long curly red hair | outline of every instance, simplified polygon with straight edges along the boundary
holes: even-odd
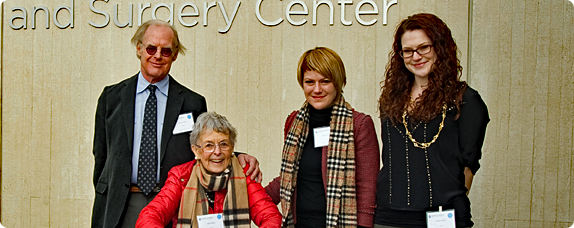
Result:
[[[415,80],[413,73],[408,70],[405,65],[403,58],[399,55],[402,48],[401,40],[402,36],[405,32],[419,29],[424,31],[431,40],[433,44],[433,50],[437,56],[437,60],[428,76],[428,86],[417,100],[416,104],[409,114],[409,117],[416,122],[428,122],[441,112],[444,103],[449,107],[455,106],[457,109],[457,119],[460,114],[460,106],[462,102],[462,95],[467,86],[466,82],[459,81],[463,70],[457,57],[458,49],[449,29],[445,23],[439,18],[432,14],[421,13],[410,16],[401,22],[397,27],[394,38],[393,49],[389,54],[389,61],[386,67],[385,78],[381,83],[381,88],[382,92],[379,101],[379,109],[381,119],[389,119],[395,124],[402,121],[402,116],[405,106],[410,100],[411,89]]]

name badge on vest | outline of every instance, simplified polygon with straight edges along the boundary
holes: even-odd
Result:
[[[320,128],[315,128],[313,129],[314,137],[314,147],[316,148],[321,147],[328,146],[329,140],[330,127],[318,127]]]
[[[427,228],[456,228],[455,220],[454,215],[454,209],[444,210],[443,212],[442,207],[443,206],[439,206],[439,211],[428,211],[426,212],[427,224]]]
[[[173,134],[178,134],[192,131],[194,126],[194,121],[192,113],[184,113],[186,114],[181,114],[179,115],[175,126],[173,130]]]
[[[222,213],[217,213],[219,214],[197,215],[198,227],[201,228],[224,228],[223,218]]]

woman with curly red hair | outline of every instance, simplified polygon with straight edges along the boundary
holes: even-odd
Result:
[[[375,217],[375,227],[427,227],[426,212],[437,211],[441,208],[445,209],[454,209],[454,218],[457,227],[472,227],[469,200],[467,196],[474,175],[480,166],[479,162],[487,124],[489,120],[487,107],[477,92],[460,79],[462,68],[457,56],[458,50],[450,30],[444,22],[433,14],[415,14],[402,21],[398,26],[395,33],[393,49],[390,53],[379,103],[383,147],[382,154],[383,166],[377,178],[377,207]]]

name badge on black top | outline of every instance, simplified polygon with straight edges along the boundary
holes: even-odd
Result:
[[[456,228],[455,220],[454,215],[454,209],[444,210],[442,210],[442,205],[440,208],[439,206],[439,211],[428,211],[426,212],[427,218],[427,228]]]
[[[315,148],[321,147],[328,146],[329,140],[330,127],[318,127],[320,128],[315,128],[313,129],[314,137],[314,144]]]

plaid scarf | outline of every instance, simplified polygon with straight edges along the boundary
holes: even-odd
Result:
[[[326,198],[327,202],[326,223],[326,227],[357,227],[357,219],[356,189],[355,180],[355,157],[353,131],[352,107],[342,97],[334,103],[330,125],[330,132],[327,156],[327,181]],[[306,101],[298,112],[293,122],[285,139],[283,150],[281,170],[281,186],[280,191],[281,205],[283,217],[283,227],[294,227],[293,215],[291,210],[292,196],[296,186],[297,180],[297,174],[303,149],[309,130],[309,121],[308,104]]]
[[[250,217],[246,181],[243,171],[236,157],[232,154],[231,159],[231,165],[219,175],[209,175],[199,160],[194,166],[188,182],[183,192],[179,207],[177,227],[179,228],[198,227],[197,222],[197,216],[209,214],[209,206],[206,194],[206,191],[217,191],[227,188],[227,193],[224,201],[223,214],[223,218],[225,227],[250,227],[251,222]]]

